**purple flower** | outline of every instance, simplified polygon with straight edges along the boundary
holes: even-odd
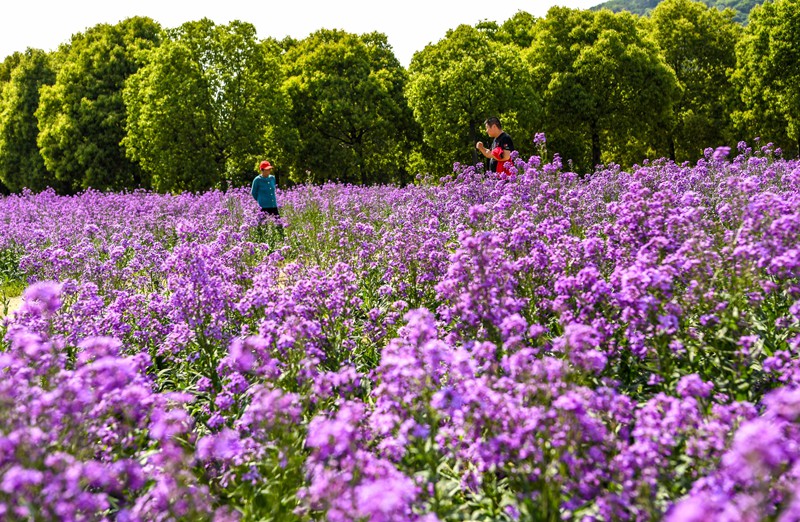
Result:
[[[685,376],[680,379],[677,385],[676,390],[681,397],[686,398],[690,397],[705,398],[709,397],[714,386],[713,383],[705,382],[696,374],[691,374]]]
[[[362,405],[355,403],[345,403],[332,418],[316,417],[309,423],[306,444],[314,450],[319,459],[324,459],[343,456],[346,452],[354,450],[358,439],[359,426],[364,414],[364,409]]]
[[[416,498],[419,489],[409,477],[400,476],[387,478],[368,482],[357,487],[355,493],[357,505],[357,512],[366,519],[378,522],[407,520],[412,514],[410,507]]]
[[[41,282],[35,283],[28,287],[23,294],[23,300],[25,309],[39,312],[49,314],[56,312],[61,306],[61,295],[62,285],[54,282],[46,282]]]
[[[715,161],[721,161],[725,159],[730,154],[731,148],[727,146],[720,146],[715,149],[712,156]]]
[[[488,213],[488,210],[486,206],[482,204],[478,204],[470,207],[467,212],[471,222],[476,222]]]
[[[245,341],[237,338],[231,344],[229,350],[229,354],[234,368],[242,372],[247,372],[251,370],[255,362],[256,358],[252,350]]]
[[[691,497],[679,503],[666,512],[665,522],[706,522],[718,512],[717,506],[709,499],[703,497],[698,496]]]
[[[32,469],[25,469],[18,465],[14,465],[5,471],[0,482],[0,490],[8,494],[12,494],[20,492],[31,486],[37,486],[41,485],[45,475],[41,471]]]
[[[218,433],[201,438],[197,443],[197,457],[203,460],[215,459],[222,460],[229,460],[237,456],[242,450],[239,435],[231,429],[225,428]]]
[[[149,433],[151,438],[161,441],[166,441],[172,438],[186,433],[189,429],[191,425],[191,419],[187,413],[181,409],[173,409],[165,411],[157,408],[152,415]]]

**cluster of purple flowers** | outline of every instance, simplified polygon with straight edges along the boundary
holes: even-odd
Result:
[[[729,148],[712,149],[695,165],[648,161],[627,171],[611,166],[583,178],[564,169],[559,157],[517,158],[510,179],[494,180],[475,167],[456,165],[451,175],[406,187],[302,186],[281,193],[283,228],[257,211],[246,190],[181,195],[84,193],[74,197],[28,193],[0,198],[0,250],[16,257],[28,284],[23,307],[0,322],[0,518],[86,520],[589,520],[799,520],[800,504],[800,162],[785,160],[768,145],[755,152],[744,144],[731,160]],[[545,136],[536,136],[544,154]]]

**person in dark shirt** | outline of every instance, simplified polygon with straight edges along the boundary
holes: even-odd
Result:
[[[498,117],[490,117],[484,122],[486,133],[494,139],[490,148],[488,148],[480,141],[476,143],[476,147],[485,157],[490,159],[489,164],[489,171],[494,172],[502,179],[508,175],[507,167],[509,164],[511,153],[514,149],[513,141],[509,135],[502,130],[502,126]]]

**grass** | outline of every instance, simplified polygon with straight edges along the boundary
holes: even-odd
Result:
[[[18,280],[12,280],[0,284],[0,299],[9,299],[21,296],[27,285],[26,285],[24,281]]]

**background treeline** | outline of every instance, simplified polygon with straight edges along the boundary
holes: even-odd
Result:
[[[608,0],[591,8],[592,10],[609,9],[615,12],[626,11],[640,15],[649,15],[655,7],[659,4],[661,0]],[[746,23],[747,17],[753,7],[763,2],[753,0],[700,0],[709,7],[714,7],[720,10],[728,8],[735,10],[734,19],[741,23]]]
[[[548,153],[559,153],[578,172],[592,171],[596,164],[613,162],[628,166],[645,158],[668,157],[680,162],[697,160],[706,148],[762,137],[794,156],[800,149],[800,0],[776,0],[751,9],[746,26],[736,22],[734,10],[719,10],[691,0],[663,0],[646,18],[626,12],[578,10],[554,7],[541,19],[522,11],[503,23],[484,21],[474,26],[459,26],[414,55],[408,68],[402,67],[382,33],[356,35],[337,30],[320,30],[304,39],[258,40],[254,25],[240,21],[221,26],[205,19],[166,29],[149,18],[131,18],[114,25],[100,24],[76,35],[52,54],[33,49],[8,56],[0,65],[0,182],[4,191],[41,190],[49,186],[64,194],[86,189],[119,190],[141,187],[161,191],[195,191],[250,181],[259,158],[274,160],[281,183],[336,179],[350,183],[408,183],[417,172],[450,173],[454,162],[478,163],[474,142],[484,138],[482,121],[489,115],[499,115],[522,155],[533,153],[533,133],[546,132]]]

